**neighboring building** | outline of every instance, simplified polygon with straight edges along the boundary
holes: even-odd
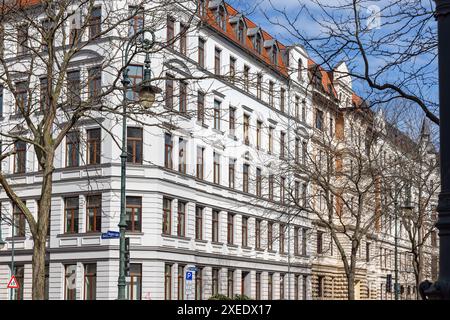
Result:
[[[215,294],[234,295],[243,294],[255,299],[288,299],[345,298],[345,283],[336,254],[328,259],[317,259],[317,243],[329,243],[328,235],[317,233],[315,219],[307,214],[288,217],[283,207],[290,189],[294,184],[306,202],[311,187],[302,176],[279,176],[278,165],[291,156],[290,150],[301,150],[302,156],[314,149],[311,137],[316,129],[344,130],[342,108],[349,108],[356,98],[349,83],[339,83],[323,70],[317,69],[302,46],[285,46],[224,1],[199,1],[199,13],[189,25],[189,15],[168,9],[163,13],[166,27],[158,29],[155,37],[170,44],[152,57],[152,72],[162,78],[157,84],[164,90],[162,101],[155,107],[173,114],[163,121],[147,116],[127,120],[127,232],[131,245],[131,276],[127,278],[127,294],[129,299],[206,299]],[[101,239],[101,233],[118,229],[120,206],[120,149],[116,142],[121,137],[120,116],[99,111],[80,122],[76,130],[68,133],[56,154],[47,259],[46,290],[49,299],[117,299],[119,239]],[[11,275],[10,264],[13,241],[15,249],[15,274],[21,286],[14,299],[31,299],[31,264],[33,243],[26,221],[18,208],[14,207],[4,191],[0,189],[2,232],[7,244],[0,252],[0,283],[6,283]],[[121,64],[100,67],[104,56],[124,39],[123,29],[87,45],[67,76],[67,86],[75,89],[82,78],[89,79],[89,90],[66,94],[72,98],[83,99],[94,91],[111,85],[111,74],[120,69]],[[2,161],[1,168],[27,206],[37,215],[42,177],[34,150],[23,143],[15,143],[16,154]],[[373,268],[362,268],[359,276],[360,298],[381,299],[380,289],[388,271],[373,264]],[[2,132],[20,133],[24,129],[11,94],[3,89],[0,96]],[[96,12],[102,30],[103,5],[115,6],[117,15],[129,11],[130,0],[99,2]],[[142,79],[144,57],[137,55],[129,69],[136,84]],[[185,273],[191,266],[196,268],[191,293],[186,292]],[[6,55],[15,52],[11,59],[21,59],[22,49],[5,40]],[[370,240],[371,256],[375,257],[381,240]],[[9,299],[10,291],[0,285],[0,300]],[[310,78],[315,71],[319,80],[310,94]],[[392,239],[388,236],[383,242],[392,251]],[[115,95],[108,103],[120,105],[120,101]],[[24,80],[19,76],[17,82],[19,91]],[[278,209],[272,209],[271,203],[279,204]]]

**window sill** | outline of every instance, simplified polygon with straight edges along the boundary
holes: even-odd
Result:
[[[23,241],[27,239],[27,237],[25,236],[12,236],[14,237],[9,237],[5,238],[5,241]]]
[[[212,131],[219,134],[223,135],[225,132],[223,131],[218,130],[220,129],[212,128]]]
[[[264,252],[265,250],[261,248],[255,248],[255,251],[260,252]]]
[[[195,239],[194,238],[195,242],[202,243],[207,243],[208,241],[207,240],[199,239]]]
[[[183,240],[189,241],[192,239],[189,237],[187,237],[175,235],[171,235],[162,233],[161,236],[167,238]]]
[[[205,123],[198,120],[197,119],[196,124],[202,127],[207,129],[208,127],[209,129],[209,126],[205,124]]]
[[[246,246],[242,246],[242,249],[247,250],[252,250],[252,247]]]
[[[102,233],[100,232],[88,232],[84,233],[65,233],[59,234],[55,237],[60,238],[77,237],[94,236],[101,236]]]
[[[220,242],[211,241],[211,244],[216,245],[224,245],[222,244],[224,243]]]
[[[238,248],[238,245],[234,244],[227,243],[227,246],[233,248]]]

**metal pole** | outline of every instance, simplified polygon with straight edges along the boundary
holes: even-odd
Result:
[[[448,123],[450,120],[450,64],[448,60],[450,53],[450,0],[435,0],[436,4],[436,11],[435,16],[437,20],[438,32],[438,50],[439,70],[440,136],[440,156],[441,190],[437,209],[438,213],[438,220],[436,226],[439,231],[440,244],[439,265],[439,276],[437,282],[432,285],[428,280],[419,285],[422,298],[450,300],[450,126]]]
[[[398,191],[396,191],[396,198],[394,203],[395,209],[394,207],[395,221],[395,234],[394,255],[394,265],[395,271],[394,269],[395,275],[394,288],[395,300],[399,300],[398,279],[398,225],[397,227],[398,221],[398,206],[397,201]]]
[[[125,233],[127,225],[126,222],[126,169],[127,153],[126,149],[127,145],[126,109],[127,105],[127,88],[129,84],[128,73],[128,67],[123,72],[123,78],[122,82],[123,86],[123,99],[122,122],[122,139],[121,162],[121,200],[120,221],[118,225],[120,232],[120,250],[119,267],[118,290],[118,300],[125,300],[125,290],[126,286],[125,269]],[[128,61],[127,56],[124,61]]]
[[[12,232],[11,243],[12,247],[11,258],[11,275],[15,275],[15,264],[14,257],[15,253],[14,234],[15,223],[14,218],[14,213],[12,216]],[[14,290],[19,290],[17,289],[10,289],[10,300],[13,300],[14,292]]]

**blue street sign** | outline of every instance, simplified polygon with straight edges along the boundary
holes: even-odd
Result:
[[[188,267],[187,270],[197,272],[198,270],[198,268],[196,267]]]
[[[102,233],[101,238],[103,239],[107,239],[120,238],[120,232],[112,231],[107,231],[106,233]]]
[[[192,272],[186,272],[186,280],[188,280],[192,281]]]

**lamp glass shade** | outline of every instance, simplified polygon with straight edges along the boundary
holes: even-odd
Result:
[[[154,90],[150,87],[142,87],[139,93],[140,102],[143,106],[146,109],[151,108],[153,105],[155,101],[155,94]]]

